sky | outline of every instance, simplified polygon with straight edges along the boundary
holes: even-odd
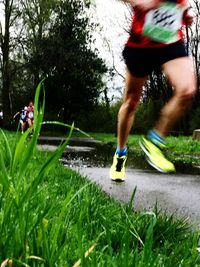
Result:
[[[121,77],[125,72],[125,68],[123,60],[121,55],[125,43],[126,43],[128,36],[126,30],[130,29],[129,28],[130,20],[128,19],[130,16],[130,12],[127,7],[122,1],[116,0],[95,0],[96,6],[96,15],[97,20],[101,26],[102,30],[101,33],[95,35],[96,41],[96,45],[100,52],[100,56],[104,59],[109,67],[113,67],[113,60],[115,66],[117,70],[116,72],[116,76],[113,81],[107,81],[109,89],[109,97],[116,96],[121,96],[121,92],[123,91],[123,87],[124,81]],[[120,87],[120,93],[115,89]],[[118,72],[122,75],[118,75],[117,73]]]
[[[93,15],[95,22],[99,23],[101,30],[97,30],[94,34],[94,38],[96,39],[95,46],[98,48],[100,56],[106,63],[108,67],[112,67],[114,63],[118,73],[124,76],[125,68],[121,54],[125,43],[127,39],[127,34],[125,30],[125,24],[128,30],[129,25],[127,17],[130,15],[129,11],[126,5],[122,1],[118,0],[94,0]],[[107,76],[106,80],[107,84],[110,89],[110,98],[112,95],[116,95],[120,96],[121,94],[115,91],[116,87],[120,87],[122,92],[123,84],[123,79],[119,76],[121,75],[117,75],[111,82]],[[3,7],[0,3],[0,23],[4,26],[3,11]]]
[[[4,27],[4,22],[3,15],[4,11],[3,10],[3,5],[4,4],[0,3],[0,23],[2,26],[2,28],[4,28],[3,25]]]

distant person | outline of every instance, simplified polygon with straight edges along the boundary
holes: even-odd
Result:
[[[34,106],[32,101],[30,101],[27,109],[27,121],[29,128],[32,128],[34,123]]]
[[[2,127],[3,123],[3,112],[1,108],[0,110],[0,127]]]
[[[19,114],[20,119],[21,131],[22,135],[23,134],[26,126],[27,120],[27,111],[28,109],[26,105],[22,110],[16,113],[13,117],[14,120]]]
[[[189,8],[191,8],[186,0],[123,0],[133,5],[133,20],[129,38],[124,50],[123,55],[127,67],[126,76],[126,82],[123,103],[119,111],[118,118],[118,143],[110,173],[111,180],[125,181],[125,165],[127,157],[127,140],[135,118],[135,113],[140,101],[144,85],[153,70],[161,69],[171,84],[173,89],[173,96],[166,104],[161,111],[159,119],[154,126],[140,142],[141,147],[149,164],[162,173],[166,173],[175,172],[175,165],[167,159],[162,151],[166,146],[166,142],[165,138],[174,125],[188,109],[191,105],[194,96],[196,92],[196,77],[191,58],[188,55],[185,47],[182,26],[192,24],[193,18]]]

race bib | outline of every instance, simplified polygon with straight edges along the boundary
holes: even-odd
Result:
[[[143,35],[148,37],[151,39],[159,42],[168,44],[171,43],[178,41],[178,32],[179,30],[182,26],[182,19],[184,11],[184,9],[174,3],[166,2],[167,3],[162,3],[160,7],[157,9],[149,11],[146,15],[143,31]]]
[[[28,115],[29,118],[32,119],[33,119],[34,115],[33,112],[29,112]]]

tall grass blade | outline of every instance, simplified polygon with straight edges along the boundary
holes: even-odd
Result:
[[[41,88],[43,86],[44,78],[38,85],[36,89],[36,91],[34,101],[34,132],[38,126],[38,117],[40,112],[39,105],[39,100]],[[44,106],[45,98],[45,93],[43,88],[43,104]],[[43,111],[43,108],[42,109]]]
[[[2,183],[3,187],[4,185],[7,190],[9,187],[9,178],[6,167],[4,162],[3,157],[1,150],[0,151],[0,170],[1,168],[0,177],[0,183]]]
[[[143,215],[151,215],[150,220],[148,228],[146,232],[145,243],[143,257],[144,255],[144,261],[147,265],[149,263],[152,253],[153,240],[154,226],[156,225],[157,219],[155,214],[151,212],[148,212]]]
[[[7,153],[9,162],[13,161],[12,160],[12,153],[11,148],[9,144],[8,140],[5,134],[2,129],[0,129],[1,133],[1,134],[3,137],[5,144],[5,150]]]
[[[18,141],[15,148],[13,159],[11,166],[11,175],[13,175],[14,174],[17,167],[20,162],[21,164],[22,159],[22,156],[25,151],[25,143],[29,134],[30,134],[31,130],[30,127],[21,137]]]
[[[126,217],[128,222],[129,222],[130,225],[133,230],[130,229],[130,231],[135,238],[139,241],[142,246],[144,246],[144,244],[135,227],[131,221],[130,220],[128,215],[123,206],[122,205],[122,210],[124,213]]]
[[[56,250],[56,247],[57,241],[59,237],[59,233],[62,223],[61,225],[62,220],[65,215],[66,211],[67,213],[67,208],[73,201],[85,188],[89,186],[89,183],[87,184],[81,188],[72,196],[72,191],[69,193],[68,194],[64,202],[63,203],[61,211],[57,220],[57,223],[55,223],[51,230],[52,234],[52,238],[51,257],[51,261],[53,260],[54,254]]]
[[[67,128],[71,128],[71,125],[64,123],[56,121],[46,121],[41,124],[46,125],[55,125],[62,126]],[[76,127],[74,127],[74,130],[79,132],[88,137],[91,138],[91,136],[85,132],[80,129]]]
[[[133,193],[132,192],[131,198],[129,202],[128,207],[128,208],[130,212],[133,208],[133,202],[136,194],[137,188],[138,187],[135,187]]]
[[[21,200],[21,204],[32,196],[33,193],[36,189],[39,183],[41,183],[48,171],[53,167],[55,163],[57,163],[64,151],[71,137],[73,130],[73,126],[72,124],[70,131],[70,132],[65,142],[57,148],[57,150],[51,155],[49,157],[42,167],[41,168],[38,175],[35,178],[32,184],[30,184],[26,192]]]
[[[36,121],[34,117],[34,132],[30,142],[24,154],[21,165],[20,164],[19,176],[22,176],[24,172],[26,169],[26,167],[30,160],[36,148],[37,140],[40,133],[41,128],[44,115],[45,102],[45,98],[43,97],[43,102],[40,109],[38,110],[39,103],[38,105],[38,103],[41,90],[42,83],[41,81],[36,90],[35,99],[34,105],[35,105],[34,109],[36,113],[35,114],[37,118],[36,117]],[[43,89],[43,94],[44,96],[44,87]]]

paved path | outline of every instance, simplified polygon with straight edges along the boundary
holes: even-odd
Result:
[[[179,217],[189,217],[189,221],[196,223],[200,228],[200,176],[171,174],[172,175],[165,175],[149,171],[145,171],[134,169],[127,169],[127,175],[126,182],[122,183],[116,183],[110,180],[108,176],[109,168],[85,167],[74,167],[74,169],[78,170],[81,175],[87,176],[87,177],[101,186],[103,190],[113,197],[124,202],[128,202],[136,185],[137,187],[137,191],[134,203],[135,210],[152,210],[157,201],[158,206],[165,210],[170,214],[175,213]]]
[[[71,137],[69,141],[69,145],[73,146],[84,147],[82,146],[93,147],[97,147],[102,145],[102,142],[94,139],[95,138],[89,138],[83,137],[85,138],[77,137]],[[38,144],[54,146],[56,146],[65,141],[66,139],[65,137],[43,136],[39,136],[38,139]]]
[[[130,198],[135,187],[137,187],[137,192],[135,197],[134,206],[135,210],[152,210],[157,202],[158,207],[162,208],[162,211],[165,210],[170,214],[174,213],[179,217],[188,217],[191,222],[197,224],[200,228],[200,175],[169,174],[171,175],[162,174],[152,171],[147,171],[127,168],[127,175],[126,182],[122,183],[116,183],[110,180],[108,175],[109,171],[109,168],[103,167],[94,167],[93,165],[100,158],[100,154],[93,152],[95,146],[101,145],[100,143],[96,144],[94,140],[88,139],[82,140],[75,138],[68,148],[67,146],[68,156],[66,154],[62,160],[64,164],[80,172],[81,175],[87,176],[90,180],[94,181],[101,186],[103,190],[113,197],[124,202],[129,202]],[[50,138],[53,140],[47,139],[45,143],[45,137],[44,140],[40,140],[44,145],[39,148],[46,149],[55,149],[55,147],[48,146],[54,144],[61,141],[60,139]],[[92,163],[92,159],[96,160]],[[84,151],[88,153],[83,154]]]

